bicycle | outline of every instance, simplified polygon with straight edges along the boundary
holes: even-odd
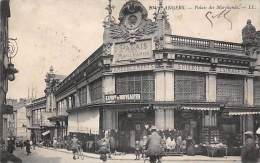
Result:
[[[73,159],[75,160],[81,158],[83,161],[84,159],[84,157],[86,156],[84,156],[82,148],[77,148],[75,153],[73,153]]]
[[[156,159],[154,163],[162,163],[161,158],[160,157],[156,157]],[[148,157],[144,157],[144,163],[146,163],[147,160],[149,163],[151,163],[150,160],[150,158]]]

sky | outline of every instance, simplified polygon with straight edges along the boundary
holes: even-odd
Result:
[[[9,37],[13,38],[17,38],[18,48],[18,53],[12,60],[19,72],[16,76],[16,80],[9,83],[9,90],[7,96],[9,98],[25,98],[29,95],[39,97],[44,96],[45,81],[44,81],[46,74],[49,70],[50,66],[54,67],[55,73],[63,75],[68,75],[101,45],[103,40],[103,22],[104,18],[107,14],[105,8],[109,0],[11,0],[11,17],[9,20]],[[164,0],[164,4],[167,8],[168,18],[172,28],[173,34],[194,37],[235,42],[241,43],[241,29],[245,26],[247,19],[251,19],[256,29],[260,30],[260,0]],[[150,19],[155,11],[153,7],[158,5],[158,0],[139,0],[148,10]],[[121,8],[127,0],[111,0],[114,7],[113,16],[117,19]],[[225,10],[221,7],[233,8]],[[213,23],[212,26],[208,18]],[[225,14],[227,19],[223,18]]]

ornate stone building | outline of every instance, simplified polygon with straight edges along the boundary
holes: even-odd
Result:
[[[32,100],[26,107],[27,111],[27,116],[29,120],[29,124],[28,129],[31,130],[31,139],[36,139],[37,143],[45,139],[50,140],[52,140],[55,135],[57,135],[56,126],[56,121],[50,121],[49,119],[56,116],[56,102],[55,98],[53,94],[53,88],[65,78],[65,76],[55,74],[54,71],[53,67],[51,67],[49,72],[47,73],[45,81],[46,83],[45,96],[43,97]]]
[[[215,142],[228,143],[231,137],[240,146],[243,141],[243,132],[247,130],[255,131],[259,126],[260,82],[259,33],[254,30],[250,21],[243,31],[244,44],[175,35],[173,34],[161,1],[153,20],[148,19],[148,13],[145,7],[137,0],[128,0],[120,11],[118,23],[112,15],[111,1],[108,7],[108,15],[104,22],[104,39],[103,44],[55,88],[55,95],[58,109],[61,115],[68,116],[68,133],[81,133],[78,135],[87,136],[101,134],[106,130],[112,130],[116,133],[119,143],[119,150],[134,147],[134,142],[142,137],[147,126],[155,125],[159,130],[176,130],[185,137],[192,136],[195,142],[205,144]]]

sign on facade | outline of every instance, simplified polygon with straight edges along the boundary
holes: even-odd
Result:
[[[113,53],[115,62],[116,61],[120,61],[138,59],[151,58],[152,56],[152,41],[150,40],[145,40],[143,41],[139,41],[135,43],[131,43],[127,42],[123,43],[116,43],[113,48]]]
[[[141,95],[139,94],[125,94],[117,95],[113,94],[115,95],[105,95],[105,101],[106,103],[110,103],[120,101],[136,101],[141,99]]]

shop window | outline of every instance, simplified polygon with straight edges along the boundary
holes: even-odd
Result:
[[[218,76],[217,79],[217,102],[224,102],[225,104],[232,105],[240,105],[244,103],[244,82],[243,78],[239,77],[231,76]]]
[[[120,74],[116,76],[116,94],[140,94],[141,96],[141,100],[144,101],[150,101],[154,99],[154,95],[155,91],[154,90],[155,84],[154,77],[153,73],[149,73],[145,72],[147,73],[130,73]]]
[[[102,80],[100,79],[98,80],[97,80],[91,83],[89,88],[90,90],[90,95],[91,101],[92,103],[99,102],[101,99],[102,101]]]
[[[205,101],[206,99],[206,79],[204,74],[192,72],[176,72],[175,77],[175,100],[178,101],[178,100],[183,101]]]
[[[254,82],[254,105],[260,105],[260,79],[255,79]]]

